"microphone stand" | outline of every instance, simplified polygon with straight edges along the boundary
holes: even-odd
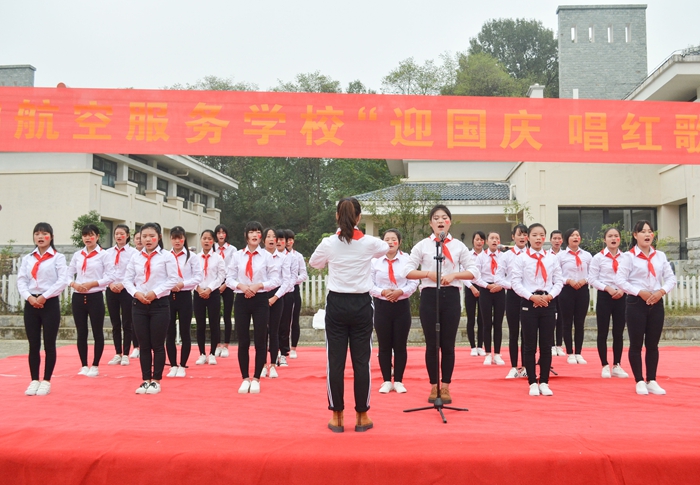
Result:
[[[437,382],[437,398],[434,403],[430,406],[408,409],[404,410],[405,413],[434,409],[439,412],[444,424],[448,423],[442,410],[445,409],[460,411],[468,411],[468,408],[458,408],[444,405],[441,397],[440,366],[440,333],[441,329],[440,320],[440,294],[441,284],[442,262],[445,260],[442,252],[442,245],[444,241],[444,233],[441,233],[440,237],[436,238],[436,256],[433,258],[437,261],[436,296],[436,322],[435,326],[436,334],[436,358]]]

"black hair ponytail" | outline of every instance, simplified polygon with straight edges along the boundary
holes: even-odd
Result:
[[[340,230],[339,239],[343,242],[350,243],[353,237],[354,229],[361,214],[361,207],[359,201],[353,197],[348,197],[340,200],[337,206],[337,219]]]

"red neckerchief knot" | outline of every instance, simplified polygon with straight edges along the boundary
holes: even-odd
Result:
[[[40,264],[45,261],[53,257],[53,254],[52,254],[47,251],[48,252],[45,252],[43,256],[40,256],[38,252],[33,253],[35,258],[37,259],[37,261],[33,267],[31,274],[34,279],[37,280],[37,276]]]

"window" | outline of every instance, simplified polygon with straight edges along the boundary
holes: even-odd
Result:
[[[680,240],[679,248],[680,252],[679,257],[680,260],[688,259],[687,239],[688,237],[688,203],[679,206],[679,242]]]
[[[595,41],[594,34],[594,27],[595,26],[591,25],[588,30],[589,42],[591,42],[591,43]]]
[[[626,24],[625,29],[625,42],[627,43],[631,42],[631,28],[630,24]]]
[[[168,192],[168,187],[169,185],[168,181],[160,178],[157,178],[157,190],[164,192],[167,196]]]
[[[128,157],[129,158],[144,164],[148,165],[148,160],[140,156],[136,155],[129,154]]]
[[[135,170],[136,169],[128,168],[128,179],[129,181],[137,184],[136,192],[141,195],[145,195],[145,193],[147,182],[147,177],[146,173]]]
[[[656,229],[656,209],[652,208],[586,208],[559,208],[559,229],[563,232],[570,228],[575,228],[579,229],[583,239],[594,239],[599,237],[602,225],[615,224],[619,224],[625,230],[631,231],[635,223],[639,220],[649,220]]]
[[[102,178],[102,185],[111,187],[115,187],[115,185],[117,174],[117,163],[106,159],[97,155],[93,155],[93,169],[103,172],[104,174]]]
[[[208,196],[204,194],[201,194],[200,197],[200,203],[203,204],[206,209],[208,201]]]
[[[607,39],[608,43],[612,43],[613,41],[613,28],[611,23],[607,28]]]
[[[188,188],[184,187],[178,185],[177,190],[177,196],[182,198],[184,199],[183,206],[184,208],[189,209],[191,208],[190,196],[190,192]]]
[[[576,26],[572,26],[571,29],[571,41],[572,43],[576,43],[577,41],[577,33]]]

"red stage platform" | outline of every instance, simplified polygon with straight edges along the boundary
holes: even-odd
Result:
[[[136,360],[128,367],[101,365],[99,378],[78,377],[79,363],[75,347],[59,348],[58,364],[49,397],[26,397],[23,393],[30,380],[25,356],[0,359],[0,401],[3,407],[0,429],[0,483],[7,484],[218,484],[222,483],[343,484],[439,483],[444,484],[619,484],[700,484],[700,383],[697,348],[662,348],[658,382],[669,392],[666,396],[636,396],[633,379],[602,379],[595,349],[583,350],[589,365],[567,365],[563,357],[553,358],[560,376],[550,379],[554,397],[530,397],[525,379],[504,380],[508,367],[482,366],[482,358],[469,356],[469,349],[458,348],[452,391],[455,406],[469,407],[469,413],[445,412],[449,424],[443,424],[435,410],[406,414],[401,410],[427,404],[428,387],[422,348],[409,348],[409,364],[404,381],[409,393],[381,395],[376,392],[381,382],[375,358],[373,362],[373,390],[370,414],[376,426],[366,433],[355,433],[351,380],[346,380],[346,433],[333,435],[325,426],[330,417],[325,396],[325,349],[300,347],[299,358],[280,370],[280,379],[264,379],[260,395],[237,395],[240,381],[235,349],[216,366],[191,366],[185,379],[164,379],[161,395],[135,395],[140,373]]]

